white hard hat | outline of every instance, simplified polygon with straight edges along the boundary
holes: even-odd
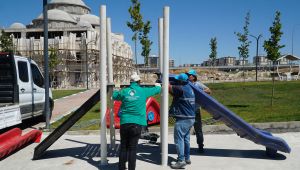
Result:
[[[135,71],[131,76],[130,80],[131,82],[135,82],[140,81],[140,77]]]

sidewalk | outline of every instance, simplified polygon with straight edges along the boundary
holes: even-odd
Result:
[[[185,167],[185,169],[206,170],[263,170],[267,169],[278,170],[296,170],[300,169],[300,132],[291,132],[289,133],[273,134],[276,136],[283,138],[290,146],[293,151],[289,154],[280,152],[275,159],[271,159],[265,156],[265,148],[250,141],[241,138],[234,134],[211,134],[205,135],[205,154],[197,154],[197,147],[195,134],[191,136],[191,158],[192,164]],[[49,169],[54,170],[72,170],[76,169],[95,170],[99,168],[102,170],[114,170],[118,169],[118,151],[112,151],[108,149],[108,157],[109,165],[100,167],[100,158],[99,154],[100,144],[100,135],[95,135],[65,135],[61,138],[48,149],[40,160],[32,160],[34,148],[38,144],[32,144],[5,159],[0,162],[0,169],[13,170],[21,170],[25,169],[36,170],[45,170]],[[159,145],[149,144],[145,140],[140,140],[138,149],[136,170],[171,169],[169,166],[163,168],[160,164],[161,157]],[[169,162],[176,160],[176,151],[173,139],[173,134],[169,134]],[[107,136],[108,141],[109,143],[109,136]],[[116,138],[119,139],[119,134]]]
[[[54,104],[54,108],[52,114],[51,122],[57,121],[59,119],[75,110],[79,107],[95,93],[99,89],[91,89],[86,91],[78,93],[74,95],[69,96],[55,100]]]

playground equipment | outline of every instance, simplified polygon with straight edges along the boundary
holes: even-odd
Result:
[[[151,97],[147,99],[146,104],[146,114],[147,122],[148,126],[151,126],[160,124],[160,106],[158,102],[152,97]],[[120,108],[121,108],[122,101],[114,101],[114,125],[115,129],[119,129],[120,127],[120,116],[122,113]],[[108,107],[106,114],[106,122],[107,128],[110,128],[110,122],[109,109]]]
[[[221,104],[216,100],[190,83],[190,85],[193,89],[195,93],[196,98],[196,102],[199,104],[207,111],[212,115],[214,119],[222,121],[229,127],[233,129],[237,134],[237,135],[241,137],[252,141],[257,144],[260,144],[266,146],[266,151],[267,155],[273,157],[278,150],[283,152],[290,153],[291,150],[287,143],[282,139],[278,137],[272,136],[272,134],[266,131],[260,130],[253,127],[238,116]]]
[[[160,106],[158,102],[152,97],[151,97],[147,99],[146,104],[146,115],[148,127],[151,126],[160,124]],[[121,110],[121,106],[122,102],[120,101],[114,101],[114,107],[113,111],[114,119],[114,125],[115,129],[119,129],[120,127],[120,115],[122,114]],[[144,139],[149,140],[150,143],[156,143],[156,142],[158,138],[160,136],[154,133],[148,133],[148,128],[146,131],[142,133],[141,138]],[[110,128],[110,110],[108,107],[106,114],[106,122],[107,128]]]
[[[281,57],[277,60],[277,74],[279,78],[279,80],[285,80],[289,81],[290,80],[298,80],[300,73],[300,58],[293,55],[285,55]],[[284,60],[282,59],[287,59],[287,60],[289,63],[289,71],[287,72],[281,72],[279,71],[279,67],[280,61]],[[298,61],[298,72],[293,70],[292,64],[294,63],[292,62],[295,62]]]
[[[274,136],[270,133],[266,131],[260,130],[253,127],[227,108],[212,97],[207,94],[202,90],[193,85],[190,81],[189,85],[193,88],[196,99],[196,103],[200,104],[202,108],[203,108],[212,115],[215,120],[221,121],[225,123],[225,124],[236,132],[238,136],[252,141],[257,144],[260,144],[266,146],[266,154],[271,157],[274,157],[277,151],[282,151],[290,154],[291,150],[287,143],[283,139]],[[173,84],[177,82],[174,79],[174,75],[170,75],[170,83]]]
[[[40,142],[41,136],[42,136],[42,132],[38,130],[32,130],[24,135],[22,137],[22,130],[18,128],[14,128],[0,135],[0,160],[5,157],[24,147],[33,142],[37,142],[36,143]]]
[[[35,160],[40,158],[47,149],[55,142],[69,129],[83,116],[95,105],[99,102],[100,94],[100,90],[99,90],[82,105],[66,120],[58,127],[48,136],[37,146],[35,147],[33,159]]]

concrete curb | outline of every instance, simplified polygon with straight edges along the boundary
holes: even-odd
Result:
[[[82,92],[74,93],[74,94],[72,94],[59,98],[53,100],[55,102],[55,101],[62,100],[62,99],[65,99],[72,96],[76,96],[77,95],[85,92],[89,90],[85,90],[80,92]],[[89,89],[90,90],[90,89]]]
[[[259,123],[251,123],[249,124],[258,129],[265,130],[269,132],[276,133],[295,132],[299,132],[300,130],[300,121],[292,121],[290,122],[277,122]],[[211,134],[215,133],[226,134],[235,133],[233,130],[225,125],[210,125],[208,126],[204,126],[203,128],[203,132],[206,133]]]
[[[293,121],[289,122],[278,122],[258,123],[250,123],[252,126],[258,129],[265,130],[269,132],[275,133],[296,132],[300,132],[300,121]],[[203,126],[203,133],[206,134],[230,134],[235,133],[234,131],[225,125],[205,125],[207,126]],[[100,130],[84,130],[80,131],[67,131],[66,134],[69,135],[100,135]],[[159,133],[160,131],[160,126],[155,126],[157,127],[153,127],[149,128],[149,131],[153,133]],[[169,133],[173,133],[173,127],[169,127]],[[118,134],[120,130],[116,129],[116,134]],[[45,131],[44,134],[49,134],[50,132]],[[110,134],[109,129],[107,129],[107,134]],[[191,133],[194,133],[194,130],[192,129]]]

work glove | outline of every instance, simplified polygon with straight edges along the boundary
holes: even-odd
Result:
[[[159,83],[155,83],[155,86],[161,87],[161,84]]]

